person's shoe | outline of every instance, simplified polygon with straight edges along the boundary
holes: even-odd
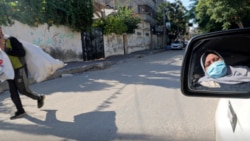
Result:
[[[41,95],[39,99],[37,101],[37,107],[39,108],[43,107],[44,103],[45,96],[43,95]]]
[[[20,110],[20,111],[15,112],[15,115],[9,118],[12,120],[23,117],[26,113],[24,110]]]

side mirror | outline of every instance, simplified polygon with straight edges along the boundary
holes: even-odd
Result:
[[[236,29],[223,31],[213,32],[193,37],[189,42],[186,49],[182,64],[181,77],[181,90],[184,95],[188,96],[211,97],[250,98],[250,70],[246,72],[250,66],[250,28],[245,28],[243,29]],[[230,79],[220,79],[219,83],[217,78],[211,79],[205,79],[209,80],[204,83],[200,81],[202,77],[209,75],[202,67],[201,61],[201,57],[206,51],[211,50],[218,52],[222,57],[224,61],[227,66],[238,67],[245,67],[244,71],[238,70],[230,72],[230,69],[227,69],[227,73],[226,76]],[[230,75],[234,76],[236,77],[230,77]]]

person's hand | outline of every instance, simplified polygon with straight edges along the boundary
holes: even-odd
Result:
[[[2,37],[0,40],[0,47],[3,51],[5,48],[5,39]]]

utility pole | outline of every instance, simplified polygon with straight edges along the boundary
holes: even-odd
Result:
[[[162,39],[163,49],[166,45],[166,10],[164,6],[163,11],[163,37]]]

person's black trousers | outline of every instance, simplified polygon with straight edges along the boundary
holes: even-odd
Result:
[[[20,110],[24,110],[23,107],[20,97],[18,92],[31,98],[35,100],[37,100],[41,97],[39,95],[29,89],[29,84],[27,72],[25,68],[23,67],[24,68],[15,69],[15,76],[14,80],[9,80],[7,81],[9,86],[9,90],[11,98],[11,99],[15,105],[18,111]]]

